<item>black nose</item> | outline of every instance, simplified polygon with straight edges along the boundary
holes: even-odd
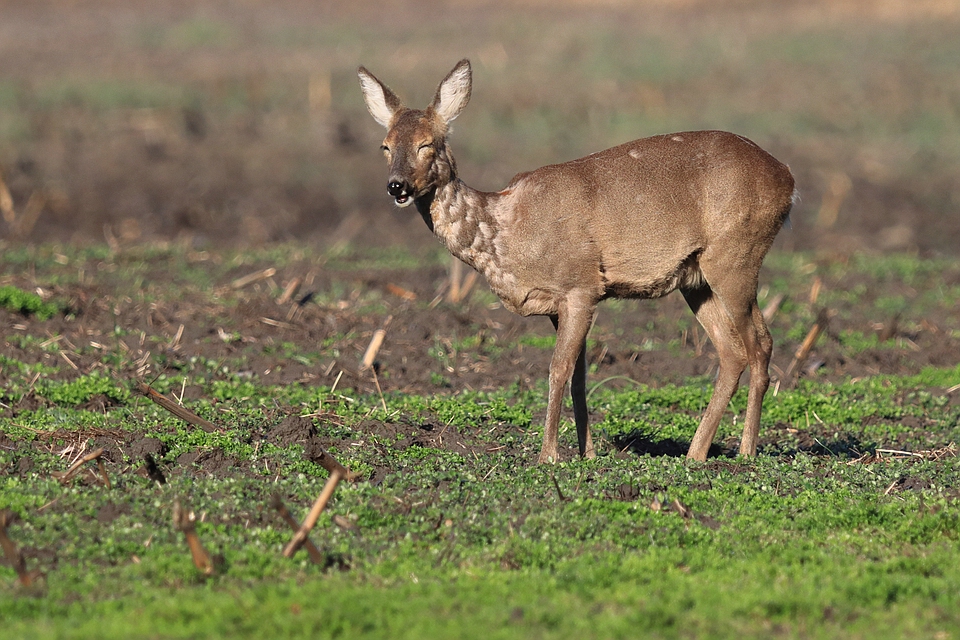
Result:
[[[405,184],[399,181],[393,180],[388,183],[387,189],[390,196],[394,197],[398,197],[404,194],[405,190]]]

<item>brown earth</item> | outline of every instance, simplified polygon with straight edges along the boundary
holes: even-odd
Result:
[[[2,354],[26,363],[49,362],[59,365],[61,376],[69,377],[101,367],[102,350],[123,349],[132,363],[148,352],[165,354],[168,370],[175,370],[177,363],[200,359],[221,362],[243,362],[240,372],[269,384],[309,383],[328,384],[342,373],[342,384],[367,392],[375,392],[373,377],[358,370],[360,360],[374,333],[390,315],[387,338],[375,361],[384,389],[417,394],[453,389],[491,390],[519,383],[523,388],[545,378],[552,350],[516,342],[524,336],[553,336],[548,319],[517,317],[497,304],[481,278],[466,303],[425,306],[421,302],[440,298],[449,277],[440,266],[408,271],[377,270],[317,273],[312,263],[283,267],[271,278],[276,284],[313,272],[311,285],[300,290],[294,301],[281,306],[275,299],[277,290],[257,283],[222,305],[205,293],[186,291],[180,299],[142,303],[117,294],[111,287],[94,284],[46,287],[45,294],[68,302],[72,315],[42,321],[0,309],[0,318],[8,335],[48,335],[77,368],[65,367],[51,350],[3,342]],[[859,304],[834,310],[825,334],[811,354],[817,377],[826,381],[880,374],[910,375],[927,366],[951,366],[960,360],[958,340],[942,332],[956,320],[950,310],[932,310],[919,321],[884,317],[871,305],[876,296],[917,295],[908,285],[873,282],[847,274],[842,286],[855,287],[858,279],[871,283]],[[692,376],[716,374],[716,355],[679,294],[659,300],[618,303],[614,309],[602,304],[591,336],[594,379],[623,376],[644,384],[678,383]],[[771,323],[777,346],[773,361],[773,370],[785,370],[799,344],[784,338],[792,320],[780,316]],[[885,345],[852,353],[837,342],[845,330],[887,336]],[[349,291],[337,302],[314,303],[314,293],[331,291],[334,282],[347,283]],[[161,257],[153,262],[147,281],[168,281],[173,277]],[[26,274],[3,280],[28,290],[42,284]],[[234,275],[255,272],[261,265],[247,265],[229,276],[215,289],[228,290]],[[302,364],[290,356],[325,353],[319,365]],[[371,313],[361,295],[379,291],[378,312]],[[399,289],[417,297],[412,302],[392,294]],[[111,335],[119,325],[127,334],[120,339]],[[464,338],[475,341],[470,346],[457,347]],[[94,397],[90,409],[105,401]],[[279,344],[288,345],[285,352],[276,352]],[[960,285],[947,279],[946,288]],[[437,375],[446,379],[438,387]],[[446,354],[428,353],[433,348]]]
[[[181,370],[202,373],[196,362],[212,362],[259,383],[282,385],[294,383],[351,388],[376,398],[379,392],[429,395],[504,388],[531,389],[546,379],[552,349],[530,345],[532,336],[551,336],[552,328],[546,319],[517,317],[496,304],[481,281],[464,304],[423,305],[441,292],[448,277],[444,269],[332,271],[317,272],[313,262],[300,262],[279,269],[272,285],[264,280],[232,292],[234,278],[263,269],[266,264],[250,264],[227,272],[214,288],[221,296],[185,289],[182,297],[145,303],[117,293],[114,282],[48,288],[55,298],[69,300],[74,315],[42,321],[0,309],[0,324],[7,339],[0,341],[0,356],[26,363],[44,363],[58,368],[49,378],[73,379],[83,372],[104,371],[131,389],[138,378],[149,380],[161,372],[176,378]],[[717,358],[680,296],[674,294],[662,300],[603,306],[591,336],[589,385],[629,388],[636,383],[658,386],[716,374]],[[877,374],[912,374],[927,366],[954,366],[960,359],[960,340],[940,328],[954,326],[948,309],[929,313],[919,323],[912,319],[892,323],[879,316],[871,303],[874,296],[907,293],[910,287],[865,281],[869,287],[860,304],[837,308],[825,333],[811,353],[801,376],[834,381]],[[489,424],[457,429],[430,419],[412,422],[405,415],[388,422],[365,420],[350,438],[319,438],[315,424],[336,423],[336,416],[299,417],[304,408],[277,406],[262,424],[251,426],[250,437],[281,445],[302,444],[308,459],[315,459],[323,448],[350,446],[360,434],[376,434],[402,448],[427,446],[465,453],[491,451]],[[34,442],[43,448],[47,439],[90,439],[89,447],[104,446],[109,462],[165,457],[162,443],[137,431],[94,431],[72,434],[57,432]],[[177,470],[217,475],[232,474],[245,466],[223,452],[196,450],[171,461]],[[784,338],[792,321],[781,314],[771,323],[777,346],[772,367],[775,381],[782,375],[800,342]],[[688,443],[650,440],[637,436],[614,442],[620,450],[682,456]],[[839,338],[845,329],[874,335],[887,332],[887,343],[857,352],[844,348]],[[362,371],[358,364],[374,333],[391,316],[373,371]],[[279,284],[312,272],[317,276],[287,304],[276,303]],[[33,392],[1,409],[7,416],[54,405]],[[174,278],[165,257],[151,260],[146,282]],[[98,394],[83,407],[101,412],[114,406],[114,400]],[[187,386],[176,393],[187,403],[203,396],[201,387]],[[48,336],[47,348],[18,342],[17,336]],[[38,282],[22,275],[3,279],[28,290]],[[503,448],[520,459],[533,460],[533,453],[507,443]],[[336,283],[348,283],[340,300],[322,296]],[[780,445],[780,426],[763,435],[765,444]],[[734,453],[737,442],[723,442],[714,447],[713,454]],[[371,292],[380,292],[376,312],[368,312]],[[107,366],[105,353],[121,354],[119,365]],[[531,424],[506,428],[538,428],[543,413],[537,412]],[[417,296],[414,302],[392,294],[399,288]],[[798,447],[812,451],[822,444],[800,440]],[[201,263],[215,258],[216,254],[197,254]],[[568,448],[561,455],[571,457],[576,453]],[[23,476],[30,468],[12,470]],[[213,380],[224,374],[210,370]],[[848,286],[857,278],[844,276]],[[848,443],[852,456],[857,443]]]

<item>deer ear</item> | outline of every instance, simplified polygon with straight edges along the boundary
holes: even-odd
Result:
[[[358,70],[358,74],[364,99],[369,112],[377,122],[386,128],[390,127],[393,117],[402,107],[401,101],[394,93],[361,65]]]
[[[463,58],[439,85],[431,107],[444,122],[448,123],[456,118],[468,103],[471,95],[472,81],[472,74],[469,60]]]

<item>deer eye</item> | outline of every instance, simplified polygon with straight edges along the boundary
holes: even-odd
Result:
[[[432,144],[428,143],[424,144],[423,144],[418,147],[418,154],[422,154],[428,150],[432,149]]]

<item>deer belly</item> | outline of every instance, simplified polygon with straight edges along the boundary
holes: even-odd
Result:
[[[695,250],[680,258],[673,258],[663,261],[659,265],[655,262],[639,264],[626,263],[604,271],[604,298],[656,298],[661,297],[679,288],[686,289],[700,288],[705,282],[699,266],[699,250]]]

